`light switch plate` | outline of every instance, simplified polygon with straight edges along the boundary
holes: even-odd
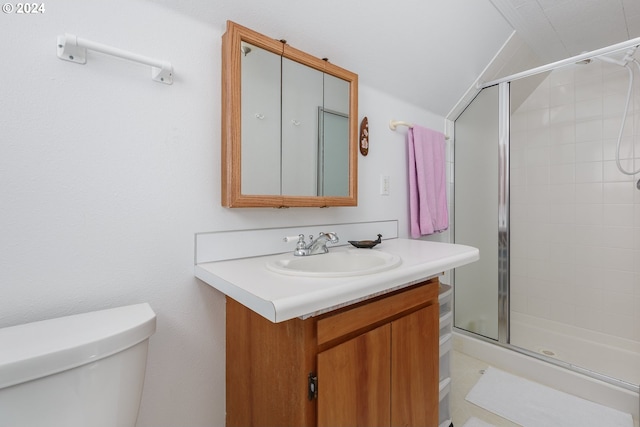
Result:
[[[380,195],[389,195],[390,193],[390,176],[388,175],[380,175]]]

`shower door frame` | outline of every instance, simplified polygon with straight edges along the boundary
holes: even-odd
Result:
[[[510,170],[509,152],[510,110],[510,82],[503,82],[498,85],[499,132],[498,151],[499,155],[498,166],[498,253],[498,341],[503,344],[510,344],[510,310],[509,286],[510,274],[509,257],[510,226],[509,216]]]
[[[509,220],[509,202],[510,184],[509,169],[510,165],[509,158],[509,137],[510,127],[509,123],[510,101],[509,91],[511,83],[507,81],[497,84],[498,92],[497,96],[498,106],[498,227],[498,238],[497,242],[498,248],[498,270],[497,279],[498,283],[497,328],[497,338],[491,337],[461,328],[454,324],[454,329],[460,332],[511,348],[518,348],[510,345],[510,330],[509,326],[510,316],[509,279],[510,273],[509,262],[509,243],[510,239]],[[482,90],[495,85],[487,85],[478,90],[478,94]],[[453,234],[455,239],[456,228],[454,220]],[[455,269],[453,273],[455,284]]]

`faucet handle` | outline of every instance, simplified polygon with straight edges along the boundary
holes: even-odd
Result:
[[[306,245],[305,238],[303,234],[300,234],[296,236],[287,236],[283,238],[283,241],[288,242],[290,242],[296,239],[297,239],[296,249],[301,249],[305,247]]]

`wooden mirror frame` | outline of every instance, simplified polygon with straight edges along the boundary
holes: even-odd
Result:
[[[357,111],[358,89],[358,75],[291,47],[284,42],[270,38],[231,21],[227,21],[227,29],[222,38],[222,155],[221,159],[222,175],[222,207],[310,207],[357,206],[358,115]],[[243,41],[344,80],[350,83],[349,102],[349,189],[348,196],[301,196],[279,195],[258,195],[242,194],[241,187],[241,45]]]

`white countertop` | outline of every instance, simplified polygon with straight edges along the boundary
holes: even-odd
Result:
[[[396,268],[378,273],[358,276],[330,278],[301,277],[284,275],[268,270],[265,263],[270,260],[294,256],[289,253],[196,264],[195,269],[196,277],[271,321],[275,323],[298,317],[308,317],[414,284],[442,273],[447,270],[465,265],[479,259],[479,250],[469,246],[408,239],[390,239],[369,250],[379,250],[398,255],[402,258],[402,263]],[[328,246],[331,252],[350,250],[351,246],[332,247]]]

